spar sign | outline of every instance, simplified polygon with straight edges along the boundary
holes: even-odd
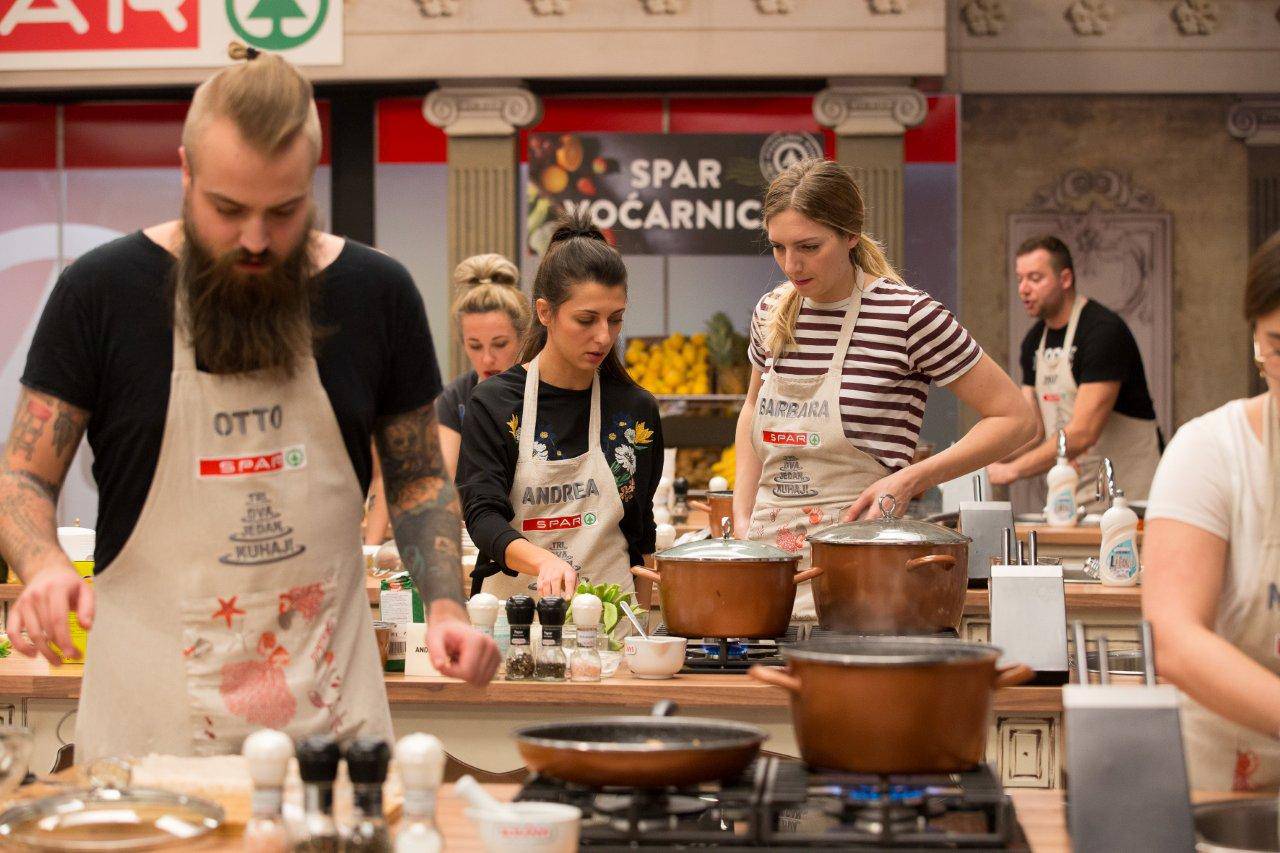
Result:
[[[265,51],[279,52],[293,62],[305,65],[342,64],[342,0],[0,0],[0,70],[29,70],[167,67],[217,67],[227,64],[226,46],[233,39]]]

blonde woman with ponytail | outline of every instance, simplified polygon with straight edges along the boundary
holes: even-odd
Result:
[[[737,466],[733,522],[738,535],[802,554],[802,567],[809,564],[808,536],[829,525],[906,509],[911,496],[1005,456],[1035,434],[1035,419],[1018,388],[939,302],[905,284],[872,237],[863,231],[865,211],[860,189],[844,169],[832,161],[813,159],[794,164],[773,180],[764,197],[763,218],[774,257],[787,280],[761,299],[753,314],[750,351],[753,373],[736,432]],[[955,446],[918,463],[912,463],[930,383],[946,385],[982,418]],[[816,618],[808,581],[796,592],[795,619],[808,622]]]

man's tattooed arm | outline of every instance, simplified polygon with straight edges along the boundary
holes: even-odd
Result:
[[[384,486],[396,540],[404,567],[410,572],[426,606],[441,598],[461,603],[460,560],[461,513],[457,494],[446,471],[439,445],[434,403],[417,410],[388,418],[376,427],[376,441],[383,472]]]
[[[51,562],[65,565],[66,560],[57,543],[55,513],[58,496],[67,471],[87,425],[89,413],[47,394],[22,387],[13,424],[0,465],[0,550],[23,579],[30,583],[30,575]]]

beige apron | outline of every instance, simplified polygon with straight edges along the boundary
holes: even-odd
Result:
[[[1280,743],[1273,737],[1259,733],[1224,719],[1184,696],[1182,711],[1182,724],[1191,788],[1219,791],[1245,791],[1277,788],[1280,784]],[[1280,677],[1280,492],[1280,415],[1274,396],[1268,395],[1263,431],[1272,493],[1261,561],[1253,589],[1240,591],[1246,602],[1239,617],[1218,626],[1218,633],[1259,664]]]
[[[858,287],[847,307],[830,364],[824,375],[810,378],[783,378],[772,368],[772,356],[766,363],[766,370],[751,428],[753,447],[763,466],[747,539],[769,543],[787,552],[801,555],[800,570],[811,566],[811,547],[806,539],[811,533],[840,522],[842,513],[851,506],[866,488],[889,474],[887,467],[852,444],[845,434],[840,410],[840,389],[846,355],[859,314],[864,289]],[[810,580],[799,586],[792,615],[795,621],[814,622],[817,618]]]
[[[170,393],[162,443],[152,483],[133,532],[111,567],[96,579],[97,615],[89,639],[76,731],[76,760],[83,765],[103,756],[238,753],[247,734],[266,726],[297,737],[315,734],[391,736],[390,716],[366,592],[359,533],[363,496],[314,359],[309,357],[290,381],[257,373],[223,377],[198,371],[189,341],[176,323]]]
[[[592,377],[587,452],[571,459],[541,460],[534,456],[540,369],[537,357],[528,364],[519,432],[517,464],[509,497],[515,514],[510,525],[529,541],[566,561],[578,572],[580,579],[596,584],[617,583],[626,591],[633,591],[628,543],[620,528],[625,510],[611,469],[600,447],[601,397],[599,376]],[[530,594],[529,584],[537,582],[533,576],[497,574],[483,580],[483,590],[504,599],[516,594]]]
[[[1156,422],[1131,417],[1112,411],[1096,444],[1074,460],[1081,471],[1076,493],[1076,503],[1091,512],[1105,510],[1104,503],[1095,499],[1097,482],[1103,458],[1110,458],[1114,465],[1117,483],[1129,500],[1146,500],[1159,459],[1159,444]],[[1079,319],[1088,298],[1076,297],[1061,349],[1056,352],[1046,352],[1047,324],[1042,334],[1036,354],[1035,391],[1046,436],[1052,438],[1067,425],[1073,413],[1078,388],[1072,373],[1072,348]]]

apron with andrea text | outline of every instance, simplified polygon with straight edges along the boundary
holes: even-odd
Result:
[[[539,358],[528,363],[519,433],[517,462],[509,497],[515,513],[510,525],[531,543],[570,563],[581,579],[595,584],[618,583],[626,593],[633,590],[628,543],[620,527],[625,509],[609,463],[599,444],[602,419],[599,374],[592,379],[587,449],[584,454],[568,459],[539,459],[534,454],[538,402]],[[503,573],[485,578],[482,589],[502,599],[518,594],[531,595],[530,584],[536,584],[535,576],[522,574],[516,577]]]
[[[1182,707],[1182,725],[1191,788],[1221,791],[1247,791],[1280,787],[1280,741],[1222,718],[1184,695]],[[1218,627],[1219,634],[1265,668],[1280,677],[1280,411],[1273,396],[1268,395],[1263,429],[1271,494],[1261,558],[1253,588],[1238,591],[1246,603],[1240,616]]]
[[[160,452],[149,492],[131,535],[110,568],[95,579],[97,614],[89,639],[76,731],[76,761],[85,765],[101,757],[238,753],[246,736],[259,728],[280,729],[295,738],[326,732],[344,740],[357,734],[391,737],[390,717],[366,589],[360,537],[363,497],[333,410],[310,356],[289,379],[260,372],[231,376],[202,373],[181,322],[175,324],[170,394]]]
[[[1075,503],[1091,512],[1105,509],[1104,503],[1095,499],[1098,477],[1104,457],[1113,461],[1117,486],[1123,490],[1128,500],[1146,500],[1159,460],[1159,441],[1156,422],[1126,416],[1113,410],[1108,415],[1103,431],[1094,446],[1074,459],[1080,470]],[[1048,327],[1043,332],[1035,356],[1035,392],[1046,438],[1056,439],[1057,433],[1067,425],[1073,414],[1078,387],[1072,373],[1072,350],[1079,319],[1087,301],[1086,297],[1076,297],[1061,349],[1046,350]]]
[[[860,311],[863,292],[860,281],[847,307],[828,369],[822,376],[801,378],[781,377],[773,367],[774,359],[769,357],[750,431],[754,449],[763,466],[747,537],[801,556],[799,571],[812,565],[808,536],[841,521],[841,516],[869,486],[890,473],[886,467],[870,455],[854,446],[845,434],[840,405],[840,389],[846,355]],[[817,620],[811,580],[798,586],[793,613],[794,621],[813,622]]]

